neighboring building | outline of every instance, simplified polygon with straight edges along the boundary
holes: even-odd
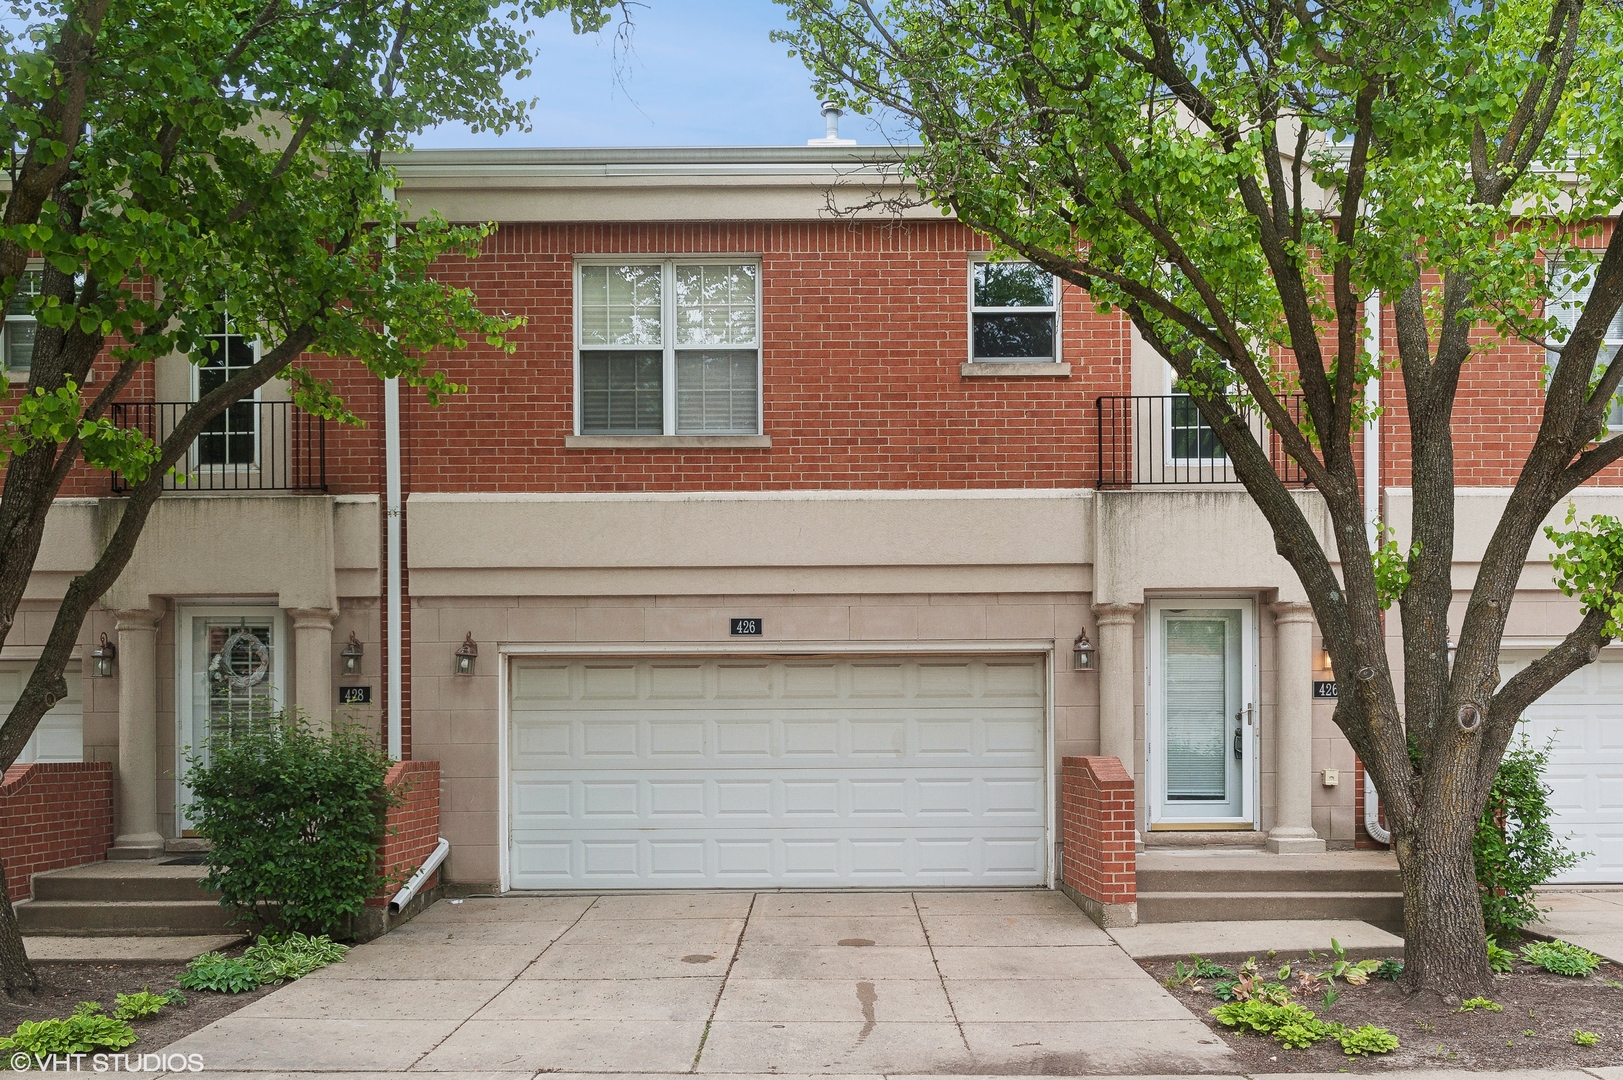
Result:
[[[118,762],[117,857],[150,856],[185,830],[182,761],[212,720],[233,709],[297,707],[319,721],[351,716],[392,735],[404,755],[441,761],[450,881],[503,888],[1047,884],[1055,871],[1057,760],[1066,753],[1119,755],[1136,779],[1144,842],[1236,839],[1295,853],[1362,840],[1354,754],[1332,724],[1326,663],[1302,589],[1188,402],[1173,396],[1165,366],[1116,314],[1099,314],[1083,293],[1018,264],[986,264],[986,241],[936,212],[835,217],[828,204],[859,205],[894,151],[826,144],[804,148],[419,152],[400,159],[400,199],[459,221],[499,222],[482,258],[444,268],[492,308],[526,316],[512,355],[474,345],[443,363],[471,391],[437,410],[400,395],[403,682],[395,721],[389,717],[385,391],[352,371],[332,372],[367,428],[340,428],[303,417],[274,385],[221,420],[191,462],[199,491],[162,498],[131,565],[84,628],[72,697],[47,718],[28,753]],[[1599,721],[1623,711],[1623,666],[1608,653],[1534,709],[1538,737],[1561,728],[1553,778],[1563,822],[1592,853],[1573,879],[1623,882],[1623,750]],[[1536,426],[1541,350],[1502,344],[1468,366],[1458,406],[1462,591]],[[55,512],[21,618],[0,659],[0,711],[37,653],[67,580],[89,564],[119,499],[106,474],[84,473]],[[127,393],[122,415],[157,432],[250,343],[223,327],[210,367],[170,357]],[[1578,617],[1536,550],[1513,613],[1506,665],[1557,639]],[[1377,444],[1382,515],[1403,540],[1410,511],[1401,385],[1391,376]],[[1618,511],[1620,472],[1578,498],[1581,512]],[[1321,500],[1304,486],[1298,498],[1328,547],[1331,539]],[[102,633],[118,648],[109,678],[88,674]],[[6,355],[26,336],[26,320],[8,319]],[[1079,634],[1095,649],[1091,671],[1075,668]]]

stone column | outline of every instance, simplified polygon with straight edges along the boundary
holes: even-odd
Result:
[[[330,731],[333,715],[332,658],[332,628],[336,613],[328,609],[289,609],[288,614],[292,620],[295,669],[293,679],[294,705],[314,726]]]
[[[1102,604],[1094,606],[1098,633],[1100,725],[1100,756],[1118,758],[1129,775],[1137,776],[1135,744],[1135,675],[1134,632],[1139,604]]]
[[[1273,725],[1276,824],[1268,833],[1267,848],[1274,853],[1291,854],[1324,852],[1326,846],[1312,827],[1312,663],[1311,648],[1314,619],[1311,606],[1304,602],[1281,602],[1271,606],[1275,617],[1275,647],[1277,678],[1275,715]]]
[[[164,842],[158,826],[157,780],[158,709],[157,626],[162,612],[143,609],[116,610],[117,654],[116,662],[119,687],[117,834],[108,859],[131,860],[155,858],[163,854]]]

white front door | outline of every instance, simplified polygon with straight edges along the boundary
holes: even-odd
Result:
[[[1149,688],[1146,733],[1147,776],[1150,782],[1151,821],[1174,829],[1180,824],[1242,825],[1255,822],[1257,731],[1254,606],[1248,601],[1166,600],[1151,602],[1148,658]]]
[[[929,657],[517,658],[511,661],[508,766],[509,884],[519,889],[976,885],[1035,886],[1047,881],[1046,661],[1040,656]]]
[[[178,801],[183,815],[193,796],[183,780],[193,760],[207,761],[210,741],[250,727],[262,726],[278,713],[284,698],[284,622],[282,612],[273,608],[182,608],[179,613],[177,635],[178,784]]]
[[[1552,826],[1576,852],[1588,853],[1577,866],[1554,879],[1558,882],[1623,884],[1623,655],[1608,648],[1598,660],[1573,673],[1526,710],[1516,738],[1525,733],[1536,748],[1552,742],[1546,781],[1554,814]],[[1503,681],[1541,654],[1543,650],[1505,650],[1499,661]]]

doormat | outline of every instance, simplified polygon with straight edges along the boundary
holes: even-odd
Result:
[[[192,853],[162,860],[158,865],[173,866],[198,866],[207,864],[207,855],[203,853]]]

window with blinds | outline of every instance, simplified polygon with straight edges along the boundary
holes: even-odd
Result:
[[[578,433],[585,435],[751,435],[760,433],[759,266],[753,262],[668,260],[635,264],[583,263],[578,272]]]
[[[1168,618],[1165,630],[1166,755],[1166,797],[1170,800],[1225,800],[1228,796],[1228,764],[1226,754],[1228,730],[1228,681],[1229,621],[1219,618]]]

